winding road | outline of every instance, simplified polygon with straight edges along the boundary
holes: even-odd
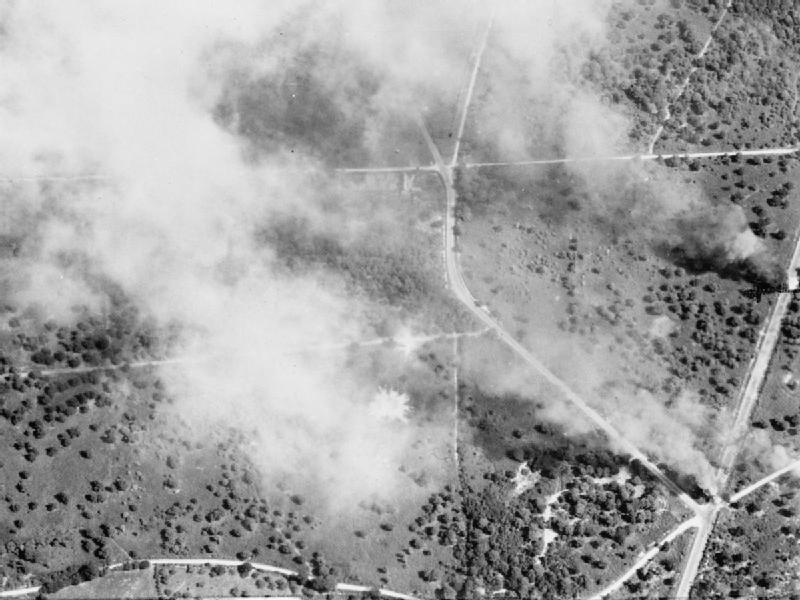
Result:
[[[64,182],[71,181],[102,181],[112,179],[109,176],[100,174],[88,174],[84,175],[63,176],[53,175],[33,175],[13,177],[6,176],[0,178],[0,182],[7,183],[29,182],[50,181],[60,181]]]
[[[29,586],[29,587],[14,589],[10,590],[0,591],[0,598],[9,598],[26,596],[35,594],[39,592],[41,586]]]
[[[459,263],[459,255],[456,248],[455,213],[457,194],[454,183],[454,169],[458,159],[457,155],[472,94],[491,25],[491,21],[477,52],[469,84],[464,98],[455,148],[450,164],[446,164],[423,121],[419,119],[421,131],[433,157],[446,192],[444,231],[444,247],[447,282],[453,294],[470,312],[527,364],[554,386],[593,423],[608,436],[610,442],[636,460],[679,499],[683,504],[696,513],[701,511],[700,505],[686,494],[679,486],[662,472],[641,450],[628,440],[598,412],[584,401],[571,387],[548,368],[501,326],[499,322],[480,306],[469,290],[462,275]]]

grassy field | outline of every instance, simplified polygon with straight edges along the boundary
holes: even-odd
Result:
[[[48,596],[56,600],[101,599],[108,598],[147,599],[159,596],[156,587],[153,568],[143,570],[129,571],[113,571],[96,580],[66,587]]]
[[[752,314],[755,323],[767,313],[770,297],[758,303],[739,294],[753,285],[711,271],[691,272],[660,251],[659,240],[641,228],[614,226],[614,213],[607,214],[608,225],[598,224],[590,199],[570,181],[569,174],[559,175],[545,171],[526,175],[528,193],[496,191],[473,209],[459,225],[464,273],[475,296],[497,314],[506,326],[566,380],[589,395],[625,380],[668,398],[687,386],[710,406],[723,407],[730,404],[736,387],[708,384],[713,369],[721,381],[736,377],[748,360],[755,338],[747,322],[725,327],[723,322],[734,303],[736,314]],[[719,332],[720,340],[708,339],[702,331]]]
[[[297,593],[299,589],[296,582],[289,582],[286,578],[276,574],[258,572],[253,570],[240,572],[233,567],[187,566],[168,566],[160,565],[155,567],[153,577],[159,597],[196,598],[232,597],[237,596],[285,596]]]

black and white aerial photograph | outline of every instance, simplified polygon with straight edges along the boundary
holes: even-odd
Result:
[[[120,600],[261,598],[275,600],[645,600],[800,599],[800,0],[0,0],[0,600]]]

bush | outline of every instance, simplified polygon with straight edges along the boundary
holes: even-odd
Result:
[[[337,582],[335,577],[332,574],[328,573],[323,575],[319,576],[312,580],[309,586],[312,589],[320,593],[330,592],[334,590]]]

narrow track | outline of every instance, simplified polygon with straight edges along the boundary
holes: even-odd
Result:
[[[703,58],[712,44],[715,35],[725,18],[732,5],[733,0],[728,0],[722,12],[717,20],[712,27],[709,36],[700,50],[693,60],[693,63],[695,63]],[[655,145],[663,133],[665,124],[671,117],[670,105],[666,105],[665,116],[661,121],[648,146],[648,152],[653,153]],[[683,80],[676,88],[676,93],[671,103],[673,103],[683,96],[687,88],[692,77],[698,69],[697,65],[693,64],[689,71]]]
[[[766,485],[786,474],[795,471],[795,472],[800,471],[800,459],[790,462],[790,463],[746,487],[730,497],[730,502],[733,503],[737,502],[765,485]]]
[[[568,157],[549,159],[536,159],[515,161],[477,162],[463,163],[458,167],[466,169],[472,169],[492,167],[523,166],[600,162],[651,161],[665,159],[708,159],[737,156],[742,157],[778,156],[797,154],[800,149],[796,147],[778,147],[746,150],[735,149],[703,152],[670,153],[656,154],[631,154],[602,156]]]

